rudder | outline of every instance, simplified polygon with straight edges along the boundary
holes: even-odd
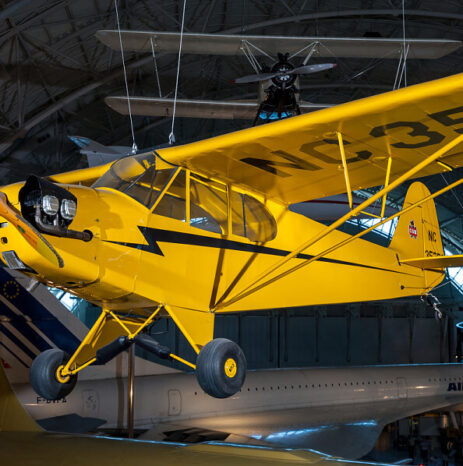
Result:
[[[398,222],[397,226],[389,247],[397,252],[399,259],[440,256],[444,254],[437,214],[434,201],[431,199],[400,216]],[[408,189],[403,206],[404,209],[420,201],[431,194],[428,189],[422,182],[414,182]]]
[[[420,259],[439,256],[443,256],[444,252],[442,242],[435,204],[432,198],[400,216],[398,221],[397,226],[389,247],[397,253],[399,262],[409,259]],[[414,182],[408,189],[403,206],[404,209],[420,201],[431,194],[424,184],[420,182]],[[415,266],[423,270],[424,282],[425,287],[428,291],[440,283],[445,276],[443,268],[433,268],[429,269],[424,264]]]

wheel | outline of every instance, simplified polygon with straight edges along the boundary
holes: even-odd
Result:
[[[227,339],[219,338],[211,341],[202,348],[197,358],[196,367],[196,375],[199,384],[204,391],[215,398],[226,398],[233,395],[241,389],[245,379],[247,366],[244,354],[240,347],[235,343]]]
[[[43,352],[36,357],[33,362],[30,371],[30,382],[36,393],[47,400],[58,400],[68,395],[73,389],[77,381],[77,375],[70,376],[68,383],[60,383],[56,377],[57,369],[69,360],[69,355],[63,351],[58,349],[50,349]]]

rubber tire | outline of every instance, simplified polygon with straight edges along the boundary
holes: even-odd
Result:
[[[58,400],[68,395],[73,389],[77,381],[77,374],[70,377],[69,382],[65,383],[59,382],[56,377],[56,372],[59,366],[64,365],[69,359],[69,355],[63,351],[58,349],[50,349],[43,352],[36,357],[31,365],[30,374],[30,383],[37,394],[47,400]]]
[[[217,398],[226,398],[232,396],[240,390],[245,380],[247,367],[246,359],[242,350],[237,344],[227,339],[221,338],[217,338],[206,344],[201,350],[197,358],[196,367],[196,376],[199,384],[204,391],[211,396]],[[236,374],[232,377],[227,376],[224,369],[225,363],[229,358],[233,358],[236,362],[237,368]]]

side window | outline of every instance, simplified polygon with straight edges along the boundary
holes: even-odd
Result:
[[[236,235],[246,237],[245,224],[244,220],[245,218],[244,211],[244,207],[243,194],[237,192],[231,189],[231,203],[232,229],[232,233]]]
[[[190,225],[204,230],[216,233],[227,233],[227,190],[225,185],[205,179],[197,175],[190,175]]]
[[[244,203],[245,220],[246,236],[252,241],[257,241],[262,242],[271,240],[275,238],[277,230],[276,223],[273,217],[267,210],[264,205],[254,198],[245,194],[243,197]]]
[[[232,233],[241,236],[247,237],[249,240],[257,242],[264,242],[272,240],[276,236],[277,230],[276,222],[263,204],[256,199],[250,196],[232,191],[231,198],[232,224]]]
[[[168,217],[186,222],[186,202],[185,198],[186,192],[186,178],[185,171],[181,170],[176,176],[168,190],[163,196],[154,210],[155,214]]]

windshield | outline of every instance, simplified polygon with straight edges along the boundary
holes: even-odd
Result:
[[[156,170],[155,161],[155,156],[151,153],[122,158],[124,159],[117,160],[104,175],[93,184],[93,188],[106,187],[118,190],[130,196],[151,209],[163,187],[174,173],[175,169]]]

